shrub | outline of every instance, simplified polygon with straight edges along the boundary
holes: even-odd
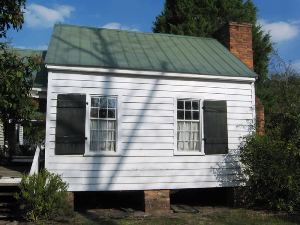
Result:
[[[247,199],[250,200],[249,204],[270,209],[292,211],[299,207],[300,199],[300,149],[297,143],[296,143],[291,140],[280,140],[280,138],[265,136],[262,137],[254,135],[247,138],[244,145],[241,148],[241,160],[245,167],[245,172],[249,179],[248,183],[249,187],[247,194]]]
[[[49,172],[46,170],[42,170],[40,173],[23,177],[20,186],[20,193],[15,196],[19,202],[21,206],[21,210],[23,211],[25,218],[32,221],[36,221],[41,219],[45,219],[47,220],[53,218],[58,215],[63,211],[66,206],[67,188],[67,183],[63,182],[60,176]]]

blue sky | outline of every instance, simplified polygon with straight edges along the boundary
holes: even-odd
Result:
[[[143,31],[144,32],[151,32],[152,25],[155,18],[161,11],[165,0],[87,0],[83,1],[77,0],[28,0],[25,16],[25,23],[22,30],[18,32],[10,31],[8,36],[13,45],[17,47],[25,48],[46,49],[50,39],[53,24],[58,23],[65,23],[79,25],[120,29]],[[258,16],[264,30],[271,33],[273,42],[280,55],[284,60],[289,61],[300,71],[300,0],[253,0],[259,9]]]

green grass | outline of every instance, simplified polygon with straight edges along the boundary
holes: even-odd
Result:
[[[255,211],[243,209],[217,208],[203,208],[200,213],[195,214],[185,213],[177,213],[159,217],[137,217],[129,216],[124,218],[114,219],[107,217],[97,217],[97,214],[92,215],[85,213],[76,213],[74,217],[67,222],[64,223],[60,222],[56,224],[67,224],[94,225],[98,224],[105,225],[295,225],[300,223],[299,217],[297,223],[296,216],[291,217],[291,216],[275,214],[259,211]]]

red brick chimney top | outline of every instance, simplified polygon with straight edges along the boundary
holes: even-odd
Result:
[[[216,33],[217,39],[225,45],[228,49],[251,69],[253,70],[253,60],[252,37],[252,25],[248,23],[246,23],[230,22],[226,25]]]

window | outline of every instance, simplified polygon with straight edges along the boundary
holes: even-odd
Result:
[[[95,153],[100,152],[116,152],[116,141],[117,119],[117,98],[109,96],[91,96],[90,120],[90,151]]]
[[[182,151],[197,152],[201,151],[200,126],[200,100],[188,99],[178,99],[177,102],[177,151]]]

